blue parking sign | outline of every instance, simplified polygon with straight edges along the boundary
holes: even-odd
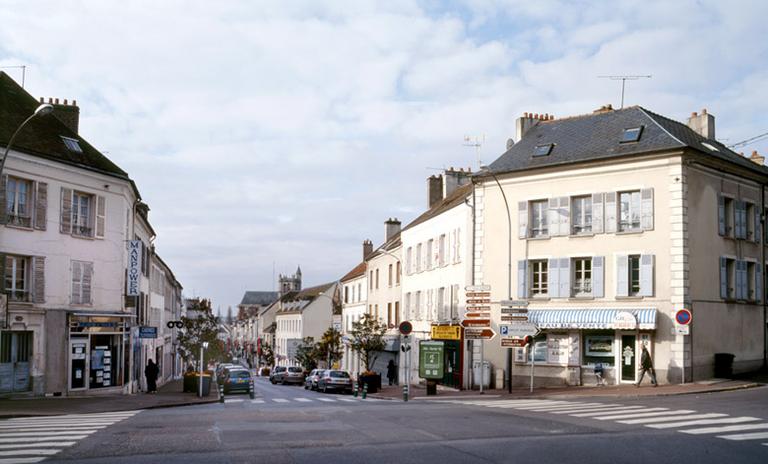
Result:
[[[507,336],[509,327],[505,325],[501,325],[503,326],[500,326],[500,335],[505,336]]]

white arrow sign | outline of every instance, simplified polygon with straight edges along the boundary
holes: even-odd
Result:
[[[539,330],[535,324],[529,323],[521,323],[517,324],[512,324],[500,326],[500,333],[504,336],[513,337],[517,337],[522,338],[526,336],[536,336],[539,332]]]

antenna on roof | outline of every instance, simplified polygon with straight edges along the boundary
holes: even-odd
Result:
[[[22,80],[21,85],[23,89],[25,85],[25,79],[26,65],[12,65],[10,66],[4,66],[0,67],[0,69],[12,69],[10,68],[17,69],[22,69]]]
[[[481,148],[485,141],[485,134],[478,136],[472,136],[464,135],[464,141],[463,145],[466,147],[474,147],[476,151],[478,170],[479,170],[481,165],[480,152]]]
[[[623,109],[624,105],[625,85],[627,80],[637,80],[643,78],[652,78],[652,75],[604,75],[596,77],[600,78],[604,78],[612,80],[622,80],[621,95],[621,105],[620,109]]]

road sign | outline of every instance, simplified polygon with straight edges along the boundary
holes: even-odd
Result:
[[[146,339],[156,339],[158,334],[157,327],[147,326],[139,326],[139,338]]]
[[[468,328],[464,330],[465,335],[465,339],[469,339],[478,340],[476,339],[485,340],[489,340],[494,338],[496,334],[492,329],[488,328],[483,329],[475,328]]]
[[[539,331],[536,325],[529,323],[518,323],[516,324],[504,325],[500,326],[500,333],[504,336],[516,337],[523,338],[527,336],[536,336],[539,332]]]
[[[442,379],[444,374],[444,342],[440,341],[420,341],[419,346],[419,376],[426,379]]]
[[[488,305],[469,305],[465,307],[468,312],[477,311],[490,311],[491,307]]]
[[[529,320],[528,316],[523,314],[524,315],[501,315],[500,319],[501,319],[502,322],[528,322]]]
[[[490,292],[467,292],[466,295],[467,298],[479,297],[486,298],[490,298],[491,294]]]
[[[675,315],[675,320],[677,324],[682,325],[689,325],[692,320],[692,314],[690,310],[686,308],[684,308],[677,311]]]
[[[501,313],[506,314],[525,314],[529,313],[527,308],[505,307],[501,307]]]
[[[469,292],[476,291],[481,291],[488,292],[492,289],[490,285],[484,285],[480,284],[482,285],[471,285],[465,286],[465,290]]]
[[[443,325],[441,326],[431,326],[431,338],[434,340],[461,340],[461,327],[456,325]]]
[[[467,319],[490,319],[490,312],[473,312],[465,314],[464,318]]]
[[[674,333],[678,335],[689,335],[690,333],[690,325],[678,325],[680,324],[676,325],[674,329]]]
[[[413,328],[411,322],[407,321],[402,321],[399,326],[399,332],[403,335],[408,335],[412,332]]]
[[[501,300],[499,304],[503,307],[527,307],[529,304],[529,302],[524,300]]]
[[[501,338],[501,346],[504,347],[523,347],[526,345],[524,339],[514,338]]]
[[[490,319],[464,319],[461,323],[462,326],[466,328],[469,327],[479,327],[483,328],[486,327],[490,327]]]
[[[490,304],[490,298],[467,298],[466,301],[467,305],[480,304]]]

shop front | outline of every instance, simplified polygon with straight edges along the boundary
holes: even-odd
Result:
[[[585,308],[581,309],[533,309],[529,311],[529,321],[536,325],[541,332],[535,339],[532,350],[516,349],[515,362],[522,377],[529,373],[530,365],[533,361],[536,385],[597,385],[598,373],[602,371],[601,379],[608,385],[637,382],[639,357],[643,344],[647,346],[652,355],[657,312],[656,308],[606,309]],[[515,375],[515,384],[527,381]]]
[[[123,386],[130,382],[130,331],[129,323],[131,315],[119,313],[97,313],[73,313],[69,314],[68,367],[68,391],[74,393],[89,391],[121,391]]]
[[[444,344],[443,378],[437,382],[442,385],[454,388],[461,389],[463,385],[463,351],[462,327],[457,325],[433,325],[431,328],[431,339],[437,341],[442,341]]]

